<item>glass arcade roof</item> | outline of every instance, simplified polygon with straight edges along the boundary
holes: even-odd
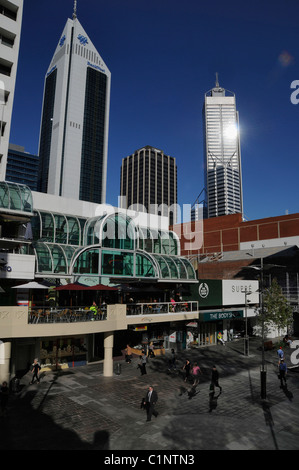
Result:
[[[30,189],[25,185],[3,181],[0,181],[0,208],[7,211],[12,212],[24,212],[29,215],[33,213],[33,207],[32,194]]]
[[[86,220],[50,213],[36,211],[35,217],[32,222],[34,238],[33,248],[37,261],[37,270],[38,274],[74,276],[78,275],[102,277],[137,278],[150,278],[159,281],[197,282],[195,272],[190,262],[185,258],[178,256],[180,249],[180,244],[177,235],[172,232],[141,227],[137,227],[132,218],[120,212]]]

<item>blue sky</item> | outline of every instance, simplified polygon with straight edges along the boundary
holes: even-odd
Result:
[[[214,86],[217,71],[221,86],[235,93],[240,120],[244,213],[248,220],[299,212],[298,182],[299,172],[299,106],[291,103],[291,83],[299,78],[299,31],[298,27],[299,5],[298,0],[253,0],[249,2],[192,0],[78,0],[77,13],[79,20],[112,73],[108,160],[107,203],[116,206],[119,192],[121,160],[143,146],[151,145],[176,158],[178,170],[178,204],[193,204],[204,186],[202,112],[204,94]],[[68,17],[72,16],[74,0],[24,0],[24,10],[20,52],[10,142],[24,146],[27,152],[37,154],[43,92],[44,77]]]

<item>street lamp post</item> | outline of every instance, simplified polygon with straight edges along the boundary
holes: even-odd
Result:
[[[247,356],[249,355],[249,342],[248,329],[248,325],[247,306],[247,296],[251,294],[251,292],[247,292],[245,289],[245,326],[244,345],[244,355]]]
[[[274,267],[284,268],[285,266],[273,264],[267,264],[264,267],[263,258],[261,258],[261,265],[259,266],[254,265],[248,266],[245,268],[259,270],[261,274],[260,277],[260,305],[261,317],[262,329],[261,333],[262,339],[262,356],[260,376],[261,380],[261,399],[267,399],[266,380],[267,372],[265,362],[264,344],[265,336],[265,327],[264,304],[264,269],[270,269]]]
[[[261,284],[260,289],[261,307],[262,329],[262,356],[261,373],[260,371],[261,377],[261,397],[262,399],[266,399],[267,395],[266,388],[266,375],[267,373],[265,364],[264,343],[264,335],[265,331],[264,324],[264,301],[263,297],[264,291],[264,286],[263,281],[264,283],[263,275],[264,269],[263,262],[263,258],[261,258],[261,265],[260,269],[261,273]]]
[[[265,400],[267,395],[266,390],[266,372],[264,348],[264,335],[265,331],[264,326],[264,313],[263,290],[263,273],[264,271],[263,258],[261,258],[261,265],[259,266],[248,266],[247,268],[258,270],[261,272],[260,281],[260,304],[262,324],[262,333],[261,331],[262,343],[261,345],[262,349],[262,356],[260,376],[261,382],[261,398]],[[247,306],[246,293],[245,295],[245,300],[246,316],[247,318]]]

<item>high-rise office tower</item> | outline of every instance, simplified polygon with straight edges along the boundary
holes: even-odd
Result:
[[[231,214],[232,213],[243,213],[242,191],[241,160],[239,130],[239,122],[238,113],[236,109],[236,101],[235,94],[226,90],[219,86],[218,75],[216,75],[216,83],[214,88],[205,94],[205,98],[203,110],[204,132],[204,151],[205,185],[207,201],[208,218],[212,217]]]
[[[135,151],[132,155],[128,156],[122,160],[121,175],[120,194],[122,197],[121,207],[126,208],[133,208],[141,211],[145,209],[148,213],[152,213],[169,217],[169,223],[172,224],[176,222],[177,186],[177,170],[175,158],[164,154],[163,151],[150,146],[145,147]]]
[[[25,151],[24,147],[12,144],[9,144],[6,171],[6,175],[5,180],[8,182],[13,182],[26,185],[33,191],[37,191],[37,185],[38,167],[39,159],[37,155],[30,154]]]
[[[0,0],[0,181],[5,180],[8,149],[9,143],[11,123],[17,68],[20,42],[23,8],[23,0]]]
[[[106,191],[107,157],[111,74],[77,18],[77,2],[75,1],[74,11],[72,19],[68,19],[45,77],[44,94],[40,134],[39,153],[40,161],[38,191],[75,199],[98,203],[105,203]]]

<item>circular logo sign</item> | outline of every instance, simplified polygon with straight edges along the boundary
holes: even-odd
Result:
[[[199,296],[202,298],[206,298],[209,294],[209,288],[207,284],[208,283],[201,283],[199,286]]]

